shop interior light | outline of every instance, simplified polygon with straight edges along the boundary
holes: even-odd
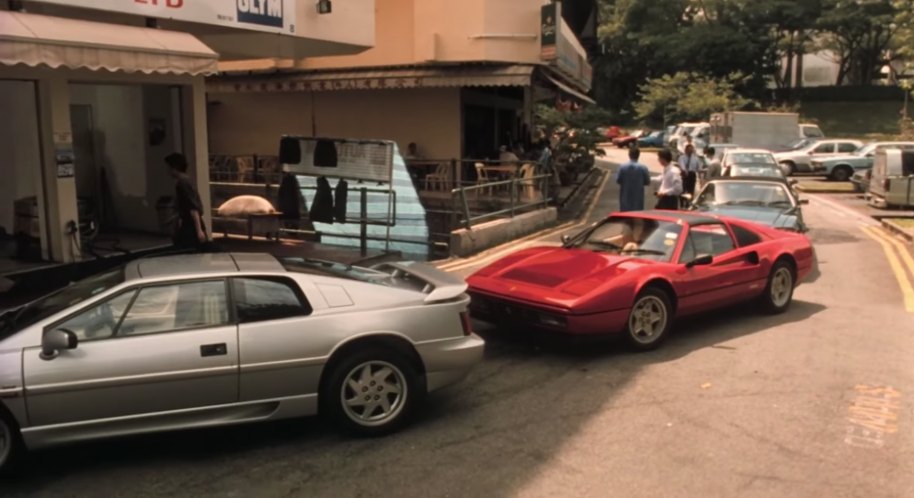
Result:
[[[332,12],[332,4],[331,0],[318,0],[317,5],[317,10],[319,14],[328,14]]]

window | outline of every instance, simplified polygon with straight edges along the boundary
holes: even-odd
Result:
[[[97,340],[110,338],[114,333],[116,328],[135,293],[133,290],[118,295],[86,310],[55,327],[69,330],[75,333],[79,341]]]
[[[700,256],[708,255],[717,256],[733,250],[734,248],[733,241],[727,230],[722,224],[708,224],[706,225],[698,225],[691,228],[682,254],[680,258],[680,262],[685,263]]]
[[[739,247],[746,247],[761,242],[761,238],[756,234],[744,228],[732,224],[731,227],[735,236]]]
[[[292,317],[309,315],[312,309],[294,282],[284,278],[234,278],[233,283],[234,299],[239,323],[246,323],[282,319]]]
[[[838,146],[838,152],[843,153],[851,153],[855,152],[858,148],[855,144],[851,143],[840,143]]]
[[[816,147],[813,151],[814,154],[817,154],[830,153],[834,151],[834,144],[822,144]]]
[[[141,289],[134,303],[129,310],[117,332],[118,336],[127,336],[149,334],[185,329],[217,326],[229,323],[225,284],[223,280],[195,282],[148,287]]]

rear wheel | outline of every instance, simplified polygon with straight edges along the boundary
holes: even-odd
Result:
[[[836,181],[848,181],[852,175],[853,171],[850,167],[844,166],[839,166],[833,170],[831,178]]]
[[[782,313],[787,310],[792,300],[792,296],[794,289],[794,275],[793,270],[790,264],[783,260],[779,260],[775,264],[770,272],[765,291],[762,297],[762,303],[764,308],[768,313],[775,314]]]
[[[628,319],[626,327],[626,338],[629,344],[633,349],[643,351],[654,349],[658,347],[666,337],[672,322],[672,307],[670,303],[670,297],[662,290],[655,287],[647,287],[636,298]]]
[[[330,366],[328,380],[322,387],[320,395],[322,412],[347,431],[363,435],[382,435],[396,431],[409,419],[415,406],[419,403],[424,394],[425,386],[421,376],[416,370],[409,359],[393,349],[372,346],[348,356]]]

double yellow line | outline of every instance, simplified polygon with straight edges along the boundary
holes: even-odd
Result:
[[[899,241],[894,238],[889,236],[878,228],[863,225],[862,230],[871,238],[881,245],[885,253],[890,266],[898,282],[903,298],[906,311],[910,313],[914,313],[914,287],[911,282],[914,277],[914,261],[907,247]]]

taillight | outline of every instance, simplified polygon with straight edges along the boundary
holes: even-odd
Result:
[[[473,333],[472,326],[472,322],[468,312],[464,311],[465,312],[460,312],[460,317],[464,335],[469,337]]]
[[[890,179],[887,178],[883,180],[883,188],[885,191],[889,191],[890,189],[891,183]]]

